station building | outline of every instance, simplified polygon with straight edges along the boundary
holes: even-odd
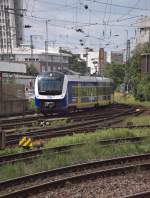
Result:
[[[30,65],[32,64],[36,68],[38,73],[44,72],[47,71],[60,71],[66,69],[68,69],[69,65],[69,57],[70,55],[62,53],[58,53],[60,52],[56,50],[54,51],[50,51],[46,54],[44,50],[36,49],[33,50],[33,54],[31,54],[31,49],[29,48],[15,48],[14,47],[13,52],[10,56],[11,56],[11,61],[13,61],[21,63],[25,63],[26,65]],[[3,54],[0,54],[0,59],[2,59],[4,60],[8,58],[8,54],[5,54],[7,56],[5,58]]]

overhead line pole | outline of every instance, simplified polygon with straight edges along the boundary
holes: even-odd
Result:
[[[31,60],[33,57],[33,35],[30,35],[30,43],[31,55]]]
[[[49,66],[48,61],[48,38],[49,40],[48,35],[48,24],[49,20],[46,20],[46,35],[45,48],[46,62],[45,72],[46,71],[48,71],[48,64]]]

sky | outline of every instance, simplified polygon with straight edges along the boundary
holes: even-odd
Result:
[[[28,10],[25,12],[24,23],[29,24],[33,27],[30,29],[25,29],[25,42],[29,44],[30,39],[30,35],[38,35],[33,37],[35,47],[44,48],[44,42],[46,39],[46,20],[48,20],[48,38],[50,47],[61,47],[65,49],[70,50],[76,53],[84,53],[86,47],[93,49],[94,52],[97,52],[99,48],[105,48],[106,52],[113,51],[123,51],[126,47],[126,42],[127,38],[132,40],[135,36],[135,28],[137,28],[135,22],[140,18],[144,16],[150,16],[150,0],[54,0],[24,0],[24,7]]]

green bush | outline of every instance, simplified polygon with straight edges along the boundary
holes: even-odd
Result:
[[[135,97],[141,101],[150,101],[150,74],[145,74],[144,76],[138,84],[137,87],[137,91],[135,96],[137,96]]]

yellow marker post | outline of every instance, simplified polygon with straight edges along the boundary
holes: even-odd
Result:
[[[19,146],[24,146],[22,145],[26,142],[27,138],[28,137],[23,137],[19,142]]]
[[[19,146],[23,146],[21,147],[28,149],[32,147],[32,143],[31,138],[27,138],[26,136],[22,138],[19,142]]]

